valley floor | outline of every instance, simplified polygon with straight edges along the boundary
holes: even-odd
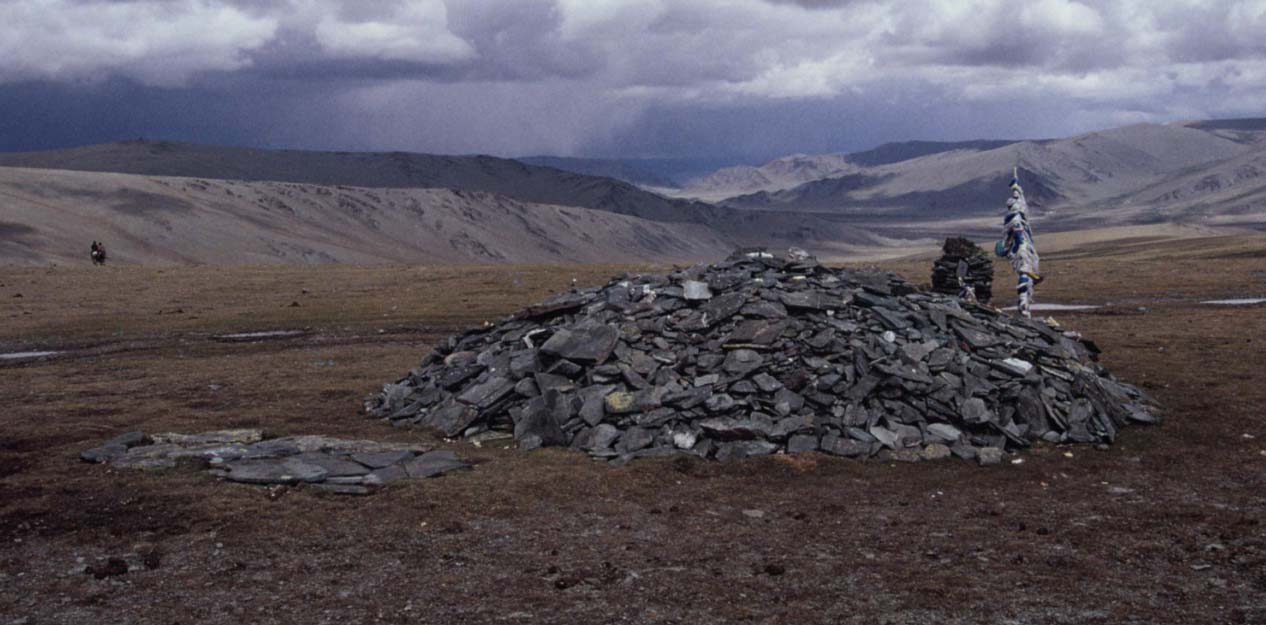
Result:
[[[1127,429],[1113,448],[1039,446],[1016,457],[1024,462],[983,469],[963,461],[915,464],[866,463],[810,454],[728,463],[643,460],[616,469],[560,449],[529,453],[440,441],[363,418],[361,399],[415,365],[431,343],[462,328],[494,320],[572,283],[595,284],[628,267],[80,267],[0,269],[0,354],[52,350],[60,354],[0,363],[0,623],[537,623],[1266,623],[1266,359],[1264,306],[1209,306],[1199,300],[1266,296],[1266,236],[1239,235],[1175,240],[1079,241],[1045,255],[1040,301],[1105,305],[1091,312],[1059,314],[1058,321],[1098,341],[1110,370],[1153,394],[1167,409],[1163,426]],[[474,471],[396,485],[366,499],[230,484],[196,471],[132,472],[79,463],[77,453],[126,430],[190,431],[256,426],[276,434],[315,434],[397,441],[431,440],[479,463]],[[143,553],[151,565],[99,581],[81,570],[111,556],[138,563]],[[212,340],[218,332],[306,329],[301,336],[240,344]],[[931,264],[925,259],[886,262],[915,282],[926,283]],[[1011,275],[1000,264],[994,290],[1004,298]]]

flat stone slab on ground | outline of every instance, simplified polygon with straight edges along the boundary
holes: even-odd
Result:
[[[373,494],[374,490],[370,487],[359,485],[320,483],[313,486],[320,491],[336,494],[343,495],[364,496]]]
[[[405,450],[398,450],[394,451],[389,451],[354,453],[349,457],[356,462],[372,469],[377,469],[396,464],[398,464],[413,458],[415,454],[411,451]]]
[[[320,482],[330,475],[325,469],[317,465],[307,463],[292,457],[283,459],[267,459],[245,460],[227,463],[225,467],[229,472],[226,478],[232,481],[256,484],[291,484],[301,482]]]
[[[183,459],[194,458],[208,466],[210,474],[235,482],[250,484],[310,484],[332,494],[368,495],[384,484],[414,477],[435,477],[457,469],[469,469],[472,465],[462,461],[450,450],[431,451],[427,445],[343,439],[317,435],[302,435],[263,440],[260,430],[223,430],[196,434],[165,433],[150,438],[139,432],[129,432],[80,454],[85,462],[106,462],[117,468],[144,469],[166,469],[174,467]]]
[[[347,458],[320,452],[308,452],[293,456],[295,460],[320,467],[327,472],[327,477],[344,477],[365,475],[370,471],[369,467]]]
[[[454,452],[447,450],[440,450],[425,453],[404,463],[403,467],[410,477],[418,477],[427,478],[439,476],[454,470],[472,468],[470,465],[459,460]]]
[[[192,445],[238,443],[254,443],[263,440],[263,431],[258,429],[234,429],[213,431],[196,434],[160,433],[152,436],[154,443],[168,443],[182,445]]]

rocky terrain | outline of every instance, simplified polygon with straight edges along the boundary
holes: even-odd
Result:
[[[620,467],[556,446],[524,453],[503,441],[443,440],[428,430],[363,418],[363,398],[413,368],[436,343],[569,289],[605,285],[612,274],[672,273],[672,266],[111,266],[8,267],[0,275],[0,352],[60,352],[0,363],[0,622],[87,624],[114,623],[606,623],[627,614],[628,621],[698,623],[1004,623],[1243,624],[1266,622],[1266,497],[1266,424],[1262,420],[1264,305],[1212,306],[1199,301],[1266,295],[1266,236],[1160,239],[1131,231],[1045,254],[1039,302],[1102,304],[1103,308],[1053,313],[1062,326],[1098,343],[1103,366],[1151,394],[1165,409],[1163,425],[1126,428],[1109,447],[1038,442],[989,469],[960,460],[908,463],[807,452],[716,462],[685,455],[641,458]],[[331,494],[308,483],[262,486],[217,478],[200,465],[136,471],[82,462],[80,453],[126,432],[200,432],[259,428],[267,438],[313,435],[449,450],[475,467],[433,479],[403,479],[366,498]],[[885,266],[914,283],[925,282],[937,251]],[[225,342],[215,336],[306,328],[281,338]]]
[[[934,262],[931,277],[931,289],[938,293],[969,299],[973,298],[980,302],[987,303],[992,300],[993,291],[992,287],[994,272],[992,250],[984,250],[968,239],[960,237],[952,237],[946,239],[942,247],[943,254]],[[965,288],[970,290],[969,294],[964,293]]]
[[[481,436],[488,430],[512,431],[521,448],[568,445],[621,464],[637,457],[683,454],[726,460],[775,453],[817,451],[862,459],[878,454],[909,460],[961,457],[996,465],[1005,449],[1025,448],[1033,441],[1111,443],[1122,426],[1158,421],[1148,398],[1132,386],[1118,382],[1096,363],[1098,348],[1073,333],[922,291],[886,272],[829,270],[800,250],[782,259],[762,251],[738,252],[722,263],[690,267],[670,274],[620,277],[601,287],[559,294],[489,327],[471,330],[442,342],[410,375],[388,386],[366,405],[370,415],[435,429],[447,437]]]

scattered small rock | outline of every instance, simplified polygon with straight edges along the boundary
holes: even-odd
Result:
[[[939,460],[949,458],[952,454],[949,447],[940,443],[933,443],[924,447],[920,454],[923,460]]]
[[[977,458],[979,465],[984,466],[996,465],[1001,463],[1003,456],[1003,449],[995,447],[982,447],[977,450]]]
[[[130,448],[150,442],[142,432],[134,431],[122,434],[99,446],[86,450],[79,455],[84,462],[99,463],[112,461],[123,457]]]
[[[162,554],[157,546],[147,545],[137,550],[139,556],[143,565],[150,570],[154,570],[160,568],[162,561]]]
[[[86,572],[99,580],[109,577],[127,574],[129,571],[129,565],[124,559],[116,557],[110,557],[104,562],[91,565],[87,567]]]

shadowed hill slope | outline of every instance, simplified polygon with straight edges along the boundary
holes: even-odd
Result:
[[[1198,214],[1205,216],[1255,209],[1256,203],[1240,203],[1227,192],[1231,186],[1248,191],[1266,151],[1266,126],[1249,119],[1187,124],[1140,124],[1057,140],[1015,142],[991,149],[944,151],[904,161],[859,168],[846,175],[836,175],[805,182],[788,189],[733,196],[721,203],[733,207],[816,211],[847,215],[898,215],[911,220],[952,217],[994,216],[1001,210],[1011,169],[1018,166],[1030,200],[1039,209],[1059,209],[1057,220],[1085,220],[1091,212],[1100,220],[1140,223]],[[1199,212],[1186,210],[1200,205]]]
[[[527,203],[492,193],[443,189],[374,189],[275,182],[237,181],[10,168],[0,168],[0,264],[83,263],[91,240],[106,240],[112,263],[174,264],[382,263],[509,263],[638,261],[647,259],[686,260],[714,257],[729,250],[734,243],[700,224],[662,223],[593,209]]]
[[[402,153],[318,152],[290,150],[269,150],[140,140],[50,151],[0,154],[0,166],[40,169],[259,182],[285,182],[336,187],[412,189],[438,188],[485,192],[533,204],[580,207],[646,219],[663,224],[698,224],[708,227],[717,236],[739,244],[812,245],[825,251],[832,246],[868,243],[872,238],[852,225],[792,211],[744,211],[688,200],[666,198],[623,181],[562,171],[489,156],[454,156]]]
[[[92,182],[91,176],[75,178],[75,185],[106,185],[118,174],[187,178],[231,184],[249,182],[259,189],[274,189],[279,182],[327,187],[334,192],[364,195],[366,189],[449,189],[486,194],[471,205],[484,206],[487,194],[495,194],[498,205],[513,200],[523,204],[577,207],[647,220],[642,226],[665,232],[678,225],[700,225],[703,229],[683,229],[683,237],[707,236],[734,245],[808,246],[826,253],[840,253],[843,246],[875,243],[871,236],[852,225],[815,215],[782,210],[745,211],[688,200],[670,199],[618,180],[584,175],[487,156],[452,156],[404,153],[321,152],[224,147],[175,142],[139,140],[50,151],[0,154],[0,167],[21,167],[30,170],[77,171],[102,177]],[[613,259],[669,259],[683,256],[671,245],[623,245],[613,247]],[[534,260],[584,260],[591,257],[577,247],[577,254],[551,253]],[[182,184],[181,191],[168,194],[165,205],[179,205],[190,188]],[[554,232],[555,225],[539,224],[537,230],[550,236],[567,236],[566,231]],[[506,222],[501,237],[514,237],[515,222]],[[622,222],[593,216],[613,227]],[[486,225],[485,235],[490,235],[496,224]],[[510,252],[507,259],[528,261]],[[589,244],[595,251],[603,248],[597,243]],[[608,238],[627,235],[609,232]]]
[[[672,188],[679,187],[692,178],[708,174],[733,162],[732,160],[679,158],[586,158],[543,156],[515,157],[514,159],[528,164],[554,168],[580,174],[613,178],[645,187]]]
[[[738,195],[768,193],[791,189],[800,184],[824,179],[861,174],[867,168],[891,164],[939,153],[983,151],[1005,146],[1017,142],[1001,140],[978,140],[957,142],[912,141],[889,143],[862,152],[816,155],[798,154],[782,157],[757,166],[736,166],[724,168],[693,180],[680,192],[685,196],[716,200]]]
[[[386,153],[277,150],[203,145],[179,142],[138,140],[49,151],[0,154],[0,166],[235,180],[288,182],[320,185],[377,188],[448,188],[495,193],[527,202],[591,208],[662,221],[708,223],[721,218],[726,213],[704,203],[666,198],[615,179],[584,175],[490,156],[459,156],[394,152]]]

